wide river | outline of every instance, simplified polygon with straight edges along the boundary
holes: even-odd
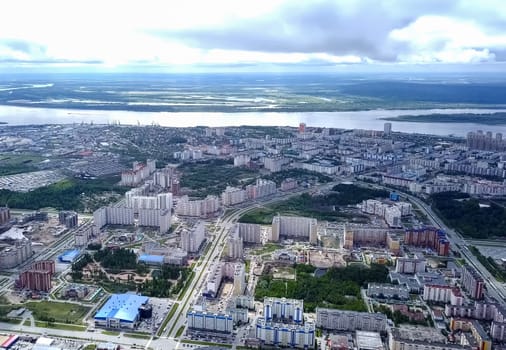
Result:
[[[157,124],[161,126],[176,127],[211,126],[225,126],[256,125],[271,126],[297,126],[301,123],[305,123],[309,126],[316,127],[383,130],[383,126],[386,121],[380,118],[404,115],[419,115],[439,113],[449,114],[462,113],[483,113],[506,112],[506,110],[474,109],[439,109],[417,110],[376,110],[341,112],[254,112],[228,113],[206,112],[148,112],[62,109],[0,106],[0,122],[6,122],[10,125],[86,123],[104,124],[116,122],[132,125],[146,125]],[[428,123],[400,122],[392,121],[392,130],[401,132],[427,134],[464,136],[470,131],[482,130],[502,133],[506,135],[506,125],[485,125],[477,123]]]

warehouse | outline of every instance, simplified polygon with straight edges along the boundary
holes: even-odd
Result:
[[[95,315],[94,317],[96,326],[100,326],[108,328],[135,328],[136,325],[140,318],[139,312],[139,308],[148,303],[149,299],[148,297],[132,294],[114,294],[109,299]]]

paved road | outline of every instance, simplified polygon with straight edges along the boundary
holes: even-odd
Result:
[[[468,249],[469,242],[456,231],[446,226],[443,221],[433,211],[430,206],[418,198],[409,194],[401,192],[396,189],[398,193],[407,198],[423,210],[433,225],[441,228],[446,232],[447,237],[451,244],[452,250],[458,252],[466,259],[469,264],[477,270],[487,283],[487,294],[495,299],[504,306],[506,306],[506,289],[504,284],[498,281],[491,274]],[[375,185],[375,186],[389,190],[393,190],[385,186]]]

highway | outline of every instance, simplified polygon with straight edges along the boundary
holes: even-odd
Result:
[[[468,242],[456,231],[446,226],[442,220],[436,215],[428,205],[419,199],[413,196],[404,194],[414,203],[420,207],[424,211],[431,222],[435,225],[443,229],[446,233],[451,245],[451,249],[460,253],[466,259],[469,264],[477,270],[487,283],[487,294],[495,299],[504,306],[506,306],[505,295],[506,297],[506,290],[504,284],[496,280],[491,274],[478,260],[471,252],[468,248]]]
[[[395,189],[395,191],[402,196],[407,198],[424,212],[433,225],[444,230],[450,243],[452,250],[460,253],[472,267],[476,269],[484,279],[487,285],[487,295],[497,300],[501,305],[506,306],[506,289],[504,284],[498,281],[491,274],[478,260],[471,252],[468,248],[468,241],[459,233],[445,225],[442,219],[440,219],[426,203],[419,198]],[[383,186],[375,184],[374,186],[388,190],[393,190],[393,189]],[[362,183],[368,185],[370,184]]]
[[[236,210],[226,213],[216,221],[213,240],[209,242],[210,247],[194,267],[194,277],[188,287],[180,297],[180,301],[176,301],[173,305],[178,305],[177,311],[172,317],[162,332],[162,336],[158,338],[142,339],[130,338],[123,335],[117,336],[112,336],[96,332],[84,331],[80,332],[34,327],[29,327],[10,324],[0,323],[0,329],[11,331],[39,334],[45,332],[49,335],[65,337],[74,337],[94,341],[113,342],[118,344],[131,346],[135,344],[144,348],[159,349],[175,349],[180,348],[181,341],[176,338],[177,331],[186,324],[186,314],[200,293],[206,278],[208,270],[212,262],[218,261],[225,246],[229,231],[241,216],[248,211],[307,192],[326,191],[339,182],[332,182],[315,187],[302,189],[298,191],[283,193],[279,193],[274,196],[247,203],[243,208],[230,208]],[[26,266],[36,260],[49,259],[65,248],[73,247],[74,230],[70,230],[43,251],[35,255],[22,265]],[[7,284],[0,287],[2,291],[13,286],[13,280]]]

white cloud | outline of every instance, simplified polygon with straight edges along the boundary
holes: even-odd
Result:
[[[501,26],[506,17],[506,6],[502,0],[487,0],[476,2],[461,0],[436,1],[396,0],[381,3],[371,13],[370,2],[366,0],[317,0],[310,2],[299,0],[184,0],[110,1],[94,0],[16,0],[0,2],[0,60],[50,62],[101,62],[108,67],[136,64],[156,65],[301,64],[316,62],[323,64],[366,64],[382,62],[413,63],[466,63],[494,61],[498,57],[494,52],[506,50],[506,35]]]

